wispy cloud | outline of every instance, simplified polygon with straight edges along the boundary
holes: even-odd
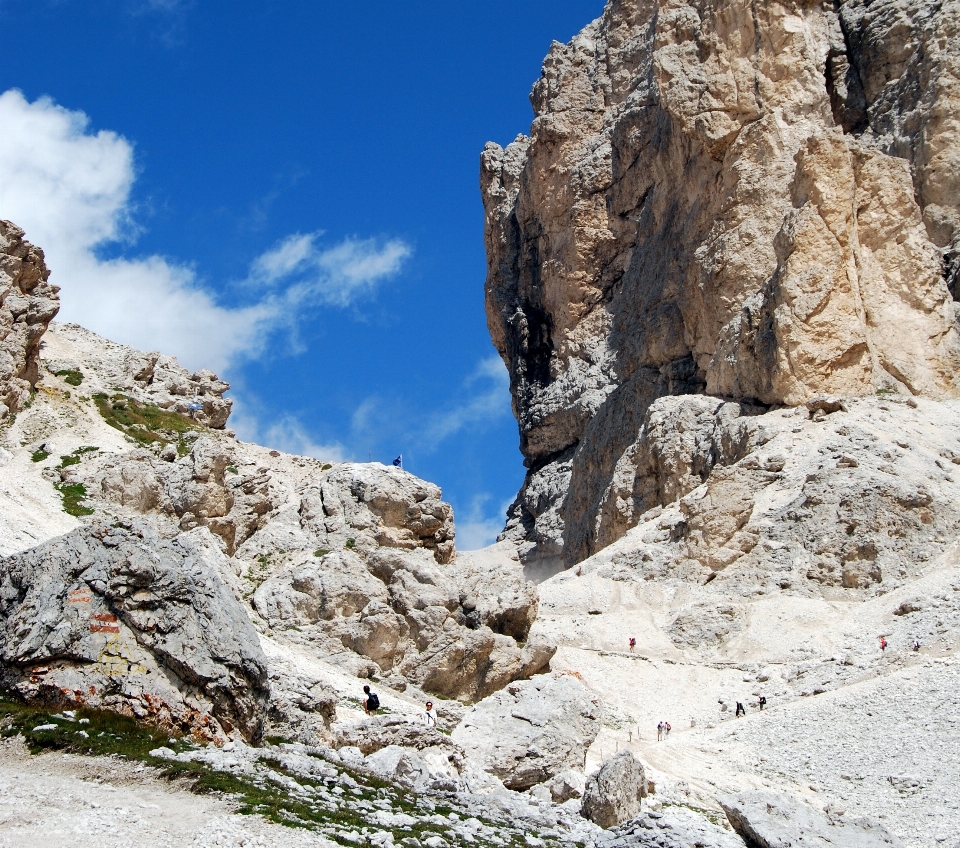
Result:
[[[456,400],[445,408],[431,415],[423,429],[425,440],[429,443],[437,443],[469,427],[488,423],[510,414],[509,376],[501,359],[495,355],[480,361],[475,369],[465,382]]]
[[[219,371],[241,358],[255,358],[267,349],[271,335],[281,329],[294,329],[308,307],[321,304],[346,307],[398,272],[412,251],[402,240],[349,238],[331,246],[318,246],[318,233],[290,235],[251,264],[250,277],[262,283],[260,299],[245,305],[224,304],[205,287],[192,266],[157,255],[101,260],[96,251],[106,243],[133,243],[137,234],[130,195],[135,179],[133,145],[112,131],[91,132],[85,113],[67,110],[45,97],[29,103],[18,90],[0,93],[0,181],[0,215],[23,227],[31,241],[44,249],[62,298],[61,320],[77,322],[110,338],[145,350],[157,349],[177,355],[188,367],[208,367]]]
[[[335,440],[328,442],[319,441],[314,434],[310,432],[295,415],[286,414],[264,426],[260,417],[245,403],[241,392],[240,397],[236,398],[230,421],[230,425],[241,439],[292,454],[300,456],[308,456],[329,462],[342,462],[350,458],[347,450],[342,444]]]
[[[499,515],[489,515],[486,510],[486,506],[492,498],[486,494],[475,495],[466,514],[456,514],[456,545],[459,550],[467,551],[480,549],[495,543],[498,535],[503,530],[508,503],[502,506]]]
[[[289,287],[289,297],[301,300],[310,300],[338,306],[348,306],[364,295],[371,294],[381,282],[396,274],[412,252],[411,247],[399,239],[349,238],[332,247],[320,248],[316,243],[322,232],[290,235],[258,258],[251,267],[251,281],[271,287],[283,284]]]

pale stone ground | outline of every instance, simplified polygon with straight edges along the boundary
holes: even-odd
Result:
[[[562,644],[552,666],[577,672],[606,706],[604,728],[588,755],[588,772],[621,747],[629,747],[649,764],[658,788],[652,804],[677,803],[715,811],[717,794],[763,787],[790,790],[820,808],[829,802],[853,815],[868,815],[881,821],[910,848],[952,847],[960,835],[960,577],[956,545],[929,566],[921,578],[893,592],[861,603],[774,595],[748,601],[748,627],[719,655],[677,649],[662,629],[672,607],[711,595],[707,587],[631,583],[604,578],[587,560],[580,576],[570,571],[541,585],[543,615],[535,629]],[[924,610],[896,617],[891,613],[907,598],[924,598]],[[658,743],[655,725],[664,718],[674,727],[669,739]],[[748,706],[747,718],[732,718],[737,700]],[[761,714],[756,708],[757,695],[766,694],[770,706]],[[891,646],[881,655],[876,635],[885,633]],[[634,654],[625,647],[631,634],[639,640]],[[909,650],[915,637],[923,643],[920,653]]]
[[[87,845],[99,848],[128,848],[133,845],[154,845],[169,848],[316,848],[335,844],[317,834],[276,825],[256,816],[236,816],[228,799],[196,795],[156,775],[154,770],[112,758],[93,758],[51,753],[31,757],[21,742],[9,739],[0,744],[0,845],[4,848],[61,848]]]

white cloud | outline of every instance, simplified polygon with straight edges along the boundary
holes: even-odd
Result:
[[[343,445],[338,442],[324,444],[316,441],[297,418],[287,414],[265,427],[240,398],[235,398],[235,403],[230,420],[230,425],[241,439],[292,454],[300,456],[307,456],[333,463],[347,461],[349,457]]]
[[[487,423],[510,413],[509,376],[505,366],[499,356],[495,355],[480,361],[472,374],[465,382],[462,398],[456,405],[431,416],[424,429],[427,442],[436,443],[472,425]]]
[[[497,537],[504,527],[505,521],[505,515],[508,504],[502,507],[500,516],[489,517],[484,514],[484,506],[490,499],[489,495],[481,495],[474,496],[470,507],[465,516],[456,515],[456,545],[458,550],[466,551],[477,550],[495,543]]]
[[[315,245],[317,234],[290,236],[253,263],[250,274],[270,281],[272,289],[260,302],[243,306],[224,305],[202,287],[192,267],[158,256],[104,260],[98,257],[95,249],[109,243],[131,243],[135,235],[130,196],[135,177],[133,147],[124,137],[110,131],[91,132],[85,113],[64,109],[45,97],[30,104],[18,90],[0,93],[0,215],[25,228],[29,240],[44,249],[54,282],[62,287],[60,320],[77,322],[112,339],[138,347],[177,355],[189,368],[207,367],[220,371],[239,358],[259,356],[273,331],[296,322],[304,306],[321,303],[345,306],[396,272],[412,251],[400,240],[349,239],[324,250]]]
[[[348,306],[362,296],[373,291],[380,282],[396,274],[412,252],[410,246],[398,239],[385,240],[348,238],[336,246],[320,250],[315,243],[321,233],[291,235],[254,261],[251,270],[251,282],[272,286],[282,281],[290,285],[289,297],[296,301],[309,300],[340,306]]]

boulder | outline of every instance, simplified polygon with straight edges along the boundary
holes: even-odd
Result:
[[[706,816],[688,807],[667,805],[660,810],[645,812],[625,823],[605,832],[602,844],[605,848],[708,848],[745,848],[744,842],[736,833],[718,826]]]
[[[560,773],[548,782],[546,786],[552,801],[559,804],[569,800],[582,797],[586,786],[586,777],[582,772],[571,769]]]
[[[0,673],[4,683],[27,701],[110,709],[206,738],[237,732],[250,742],[261,738],[269,693],[266,661],[251,621],[219,573],[226,568],[219,548],[203,529],[164,540],[145,521],[86,526],[32,549],[0,560]]]
[[[571,769],[583,770],[587,750],[599,733],[601,711],[598,700],[575,677],[542,675],[527,681],[512,683],[503,690],[481,701],[471,709],[453,732],[452,738],[465,752],[502,781],[510,789],[525,790]]]
[[[865,818],[849,818],[845,816],[824,813],[792,796],[768,791],[749,791],[721,797],[718,800],[732,826],[748,845],[758,848],[902,848],[902,843],[880,824]]]
[[[457,557],[455,578],[460,594],[460,601],[468,626],[487,626],[496,633],[509,636],[519,641],[526,640],[538,612],[538,595],[535,584],[526,579],[515,547],[507,541],[478,551],[462,552]]]
[[[641,806],[641,799],[647,795],[647,784],[643,764],[628,750],[622,750],[605,762],[598,771],[587,779],[582,801],[581,814],[601,827],[609,828],[628,820],[639,814]]]

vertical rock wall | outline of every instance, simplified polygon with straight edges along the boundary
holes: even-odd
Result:
[[[19,410],[29,398],[30,391],[39,379],[39,345],[41,337],[59,308],[58,288],[49,284],[50,271],[46,268],[43,251],[24,240],[24,231],[8,221],[0,221],[0,422]]]
[[[486,297],[489,331],[508,368],[528,476],[509,517],[506,535],[520,543],[523,558],[553,566],[574,563],[600,547],[594,507],[609,489],[617,462],[637,440],[649,404],[665,395],[706,393],[759,406],[800,403],[817,394],[866,395],[881,389],[935,397],[956,396],[960,350],[955,299],[960,241],[960,47],[960,2],[735,2],[611,0],[600,17],[566,45],[554,42],[532,94],[535,117],[530,133],[504,148],[488,143],[480,160],[488,259]]]

